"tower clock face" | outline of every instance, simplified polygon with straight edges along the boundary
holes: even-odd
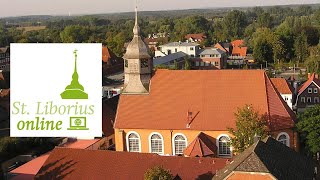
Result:
[[[140,60],[141,64],[141,68],[147,68],[149,66],[148,62],[149,64],[148,59],[142,59]]]

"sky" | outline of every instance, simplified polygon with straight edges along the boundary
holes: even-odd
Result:
[[[135,0],[0,0],[0,17],[33,15],[67,15],[71,12],[71,15],[104,13],[125,12],[133,11],[134,9]],[[144,11],[167,10],[199,8],[207,8],[230,7],[257,6],[282,5],[289,4],[307,4],[320,3],[320,0],[138,0],[138,4],[139,10]]]

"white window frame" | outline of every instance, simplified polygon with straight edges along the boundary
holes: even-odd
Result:
[[[141,152],[141,138],[139,134],[140,133],[138,133],[135,131],[129,131],[126,135],[126,142],[127,152],[131,152],[129,150],[129,135],[133,133],[137,135],[138,136],[139,144],[139,151],[137,152]]]
[[[173,137],[172,138],[172,150],[173,150],[172,154],[175,155],[176,155],[175,152],[175,137],[179,135],[183,136],[185,138],[186,146],[185,148],[187,148],[188,144],[188,140],[186,136],[184,134],[180,133],[175,133]],[[180,155],[179,153],[178,155]]]
[[[316,93],[318,93],[318,88],[314,88],[314,93],[318,94]]]
[[[280,132],[282,133],[279,133],[276,140],[280,142],[279,139],[279,138],[281,135],[285,135],[286,137],[286,146],[290,147],[290,135],[289,137],[288,133],[284,132]]]
[[[319,97],[314,97],[314,103],[319,103]]]
[[[311,103],[312,101],[311,97],[307,97],[307,103]]]
[[[301,97],[301,102],[303,103],[307,102],[305,100],[305,97]]]
[[[164,141],[163,137],[160,133],[156,132],[152,132],[149,136],[148,141],[149,139],[149,152],[152,153],[159,154],[160,155],[164,155]],[[158,153],[156,152],[152,152],[152,146],[151,148],[152,143],[151,142],[151,137],[154,135],[159,135],[161,139],[162,147],[162,152]]]
[[[311,94],[312,92],[312,88],[308,88],[308,93]]]
[[[230,155],[220,155],[219,152],[219,139],[224,136],[228,138],[229,138],[229,139],[231,143],[231,139],[229,135],[225,134],[220,134],[216,139],[217,152],[217,156],[220,157],[229,157],[227,158],[232,157],[233,153],[233,149],[231,145],[230,146]]]

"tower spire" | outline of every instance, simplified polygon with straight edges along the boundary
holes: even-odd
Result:
[[[140,28],[138,24],[138,5],[137,0],[136,0],[135,13],[135,24],[133,30],[134,36],[140,36]]]

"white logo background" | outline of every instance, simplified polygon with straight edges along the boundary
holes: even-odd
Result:
[[[101,92],[102,82],[102,44],[98,43],[94,44],[79,44],[75,43],[69,44],[24,44],[11,44],[10,48],[11,52],[10,66],[11,70],[10,85],[11,92],[10,96],[11,100],[10,137],[101,137],[102,133],[102,96]],[[57,114],[53,115],[36,115],[37,101],[43,104],[52,100],[54,105],[75,105],[77,101],[79,105],[94,105],[94,115],[81,115],[69,114],[61,115]],[[84,87],[84,91],[88,94],[88,100],[76,99],[61,99],[60,95],[71,82],[74,69],[74,56],[73,51],[77,48],[77,70],[79,77],[79,83]],[[63,121],[62,130],[17,130],[17,123],[21,120],[35,120],[35,117],[45,118],[46,120]],[[69,127],[69,116],[85,116],[87,119],[87,127],[90,130],[67,130]],[[27,104],[26,110],[30,113],[24,115],[18,114],[13,116],[13,103],[18,101]]]

